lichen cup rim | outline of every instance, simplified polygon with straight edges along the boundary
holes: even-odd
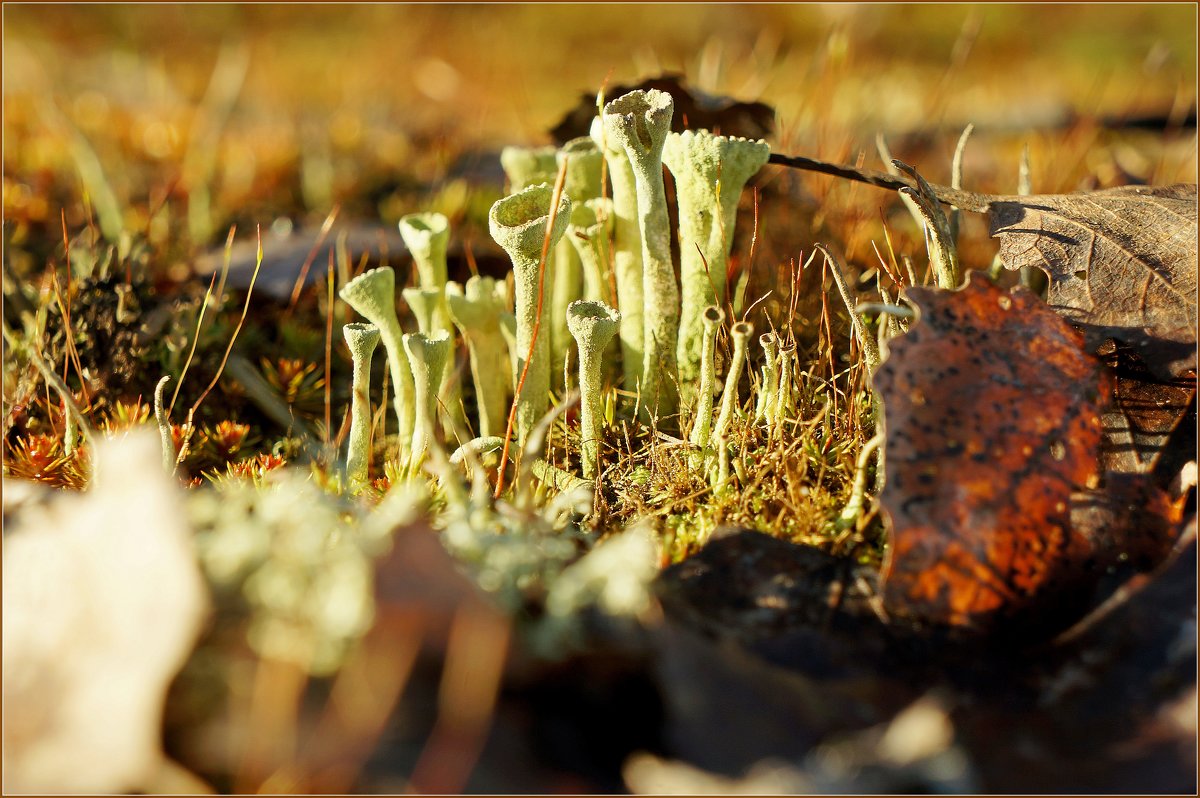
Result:
[[[553,189],[547,182],[526,187],[515,193],[496,201],[489,211],[489,225],[493,238],[503,246],[507,242],[520,249],[540,249],[547,221],[553,210],[555,218],[554,227],[559,236],[565,230],[571,210],[571,202],[564,192],[561,196],[556,212],[549,207],[553,197]]]

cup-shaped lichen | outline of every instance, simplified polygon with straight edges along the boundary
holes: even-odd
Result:
[[[619,335],[621,343],[623,387],[626,391],[635,392],[642,377],[644,338],[643,317],[644,307],[641,238],[635,178],[632,166],[622,144],[607,136],[601,116],[593,119],[590,134],[599,146],[606,162],[613,205],[613,254],[612,263],[617,292],[617,303],[622,317]]]
[[[764,359],[762,369],[762,378],[756,403],[755,422],[766,422],[771,425],[774,419],[775,399],[778,383],[778,338],[775,332],[770,332],[760,335],[759,341],[764,353]]]
[[[401,291],[403,297],[417,321],[419,332],[429,335],[443,329],[438,320],[440,313],[440,308],[444,301],[444,290],[440,287],[409,287]]]
[[[463,423],[465,419],[461,405],[461,393],[456,376],[456,351],[455,340],[446,304],[445,288],[440,285],[436,287],[405,288],[401,293],[417,320],[419,332],[429,335],[444,332],[450,335],[450,352],[447,359],[448,366],[438,393],[448,414],[444,417],[444,430],[449,436],[455,423]]]
[[[571,218],[566,237],[575,249],[583,270],[583,298],[592,301],[603,301],[611,295],[607,278],[609,259],[609,236],[613,222],[613,202],[606,198],[593,198],[580,203],[573,203]]]
[[[380,338],[379,330],[374,324],[352,323],[343,326],[344,337],[351,354],[352,362],[352,386],[351,423],[348,440],[347,461],[347,481],[351,492],[356,492],[367,483],[370,454],[371,420],[370,385],[372,355]]]
[[[412,257],[418,273],[420,285],[426,287],[443,287],[447,280],[447,250],[449,238],[449,222],[443,214],[431,212],[409,214],[400,218],[398,226],[400,234]]]
[[[551,182],[555,179],[557,150],[554,146],[536,147],[506,146],[500,153],[501,166],[510,184],[510,193],[515,194],[530,186],[545,182]]]
[[[570,240],[570,236],[565,236],[556,246],[552,263],[551,358],[552,382],[557,383],[572,344],[572,339],[566,325],[566,309],[571,302],[584,297],[584,274],[580,256]],[[601,193],[603,157],[594,141],[586,136],[567,141],[556,153],[557,168],[565,170],[563,191],[570,200],[573,209],[581,207],[586,200],[599,197]]]
[[[395,276],[391,267],[381,267],[363,273],[342,287],[339,296],[378,329],[387,354],[394,395],[393,405],[397,419],[400,445],[402,454],[412,436],[415,415],[413,379],[402,338],[403,334],[395,310]]]
[[[603,351],[619,330],[620,313],[603,302],[582,300],[569,304],[567,312],[567,324],[579,348],[579,376],[581,399],[581,458],[584,478],[594,478],[598,472],[599,448],[601,437],[601,408]]]
[[[504,310],[502,295],[494,278],[475,275],[468,280],[464,289],[456,283],[448,283],[446,297],[451,318],[461,331],[467,344],[478,410],[478,434],[484,437],[504,435],[507,416],[507,403],[511,384],[510,369],[506,366],[510,355],[500,327],[500,317]]]
[[[416,415],[410,447],[408,467],[413,470],[420,464],[435,434],[435,420],[437,409],[437,395],[450,351],[450,336],[443,331],[430,336],[419,332],[403,335],[403,344],[408,354],[414,382]]]
[[[714,135],[706,129],[667,134],[663,149],[663,161],[674,176],[679,220],[681,304],[677,357],[681,384],[691,384],[700,365],[703,328],[701,316],[705,307],[724,302],[728,258],[732,244],[738,202],[746,182],[768,161],[769,147],[764,141]]]
[[[439,212],[409,214],[401,218],[398,225],[399,231],[413,259],[418,275],[419,289],[438,292],[437,298],[430,295],[416,302],[432,303],[431,307],[419,307],[409,295],[410,288],[405,290],[404,296],[417,317],[420,331],[429,334],[436,331],[445,331],[451,334],[451,352],[448,359],[450,365],[444,377],[441,394],[450,414],[448,418],[460,423],[465,419],[460,408],[460,392],[453,365],[456,361],[455,342],[443,291],[447,281],[447,251],[450,230],[447,218]]]
[[[603,117],[606,137],[624,148],[634,173],[642,244],[643,276],[643,364],[640,388],[643,419],[674,414],[676,404],[676,345],[680,315],[679,294],[670,252],[669,227],[662,172],[662,152],[673,114],[673,100],[669,94],[654,89],[647,91],[635,90],[604,105]]]
[[[774,408],[770,415],[772,427],[779,428],[794,408],[792,383],[795,364],[795,354],[796,346],[793,341],[782,341],[779,347],[779,356],[780,364],[778,382],[774,395]]]
[[[738,385],[746,360],[747,344],[753,333],[753,324],[743,321],[733,325],[730,332],[732,347],[732,354],[724,388],[720,413],[712,432],[713,437],[720,439],[727,433],[738,401]]]
[[[707,449],[713,422],[713,400],[715,392],[715,347],[716,335],[724,320],[724,315],[721,309],[716,305],[706,308],[702,316],[704,333],[697,408],[689,441],[701,450]]]
[[[517,398],[517,424],[518,440],[523,443],[527,434],[547,410],[550,373],[548,326],[549,298],[543,296],[541,317],[538,316],[539,276],[543,246],[548,235],[551,250],[564,233],[570,215],[570,200],[564,195],[552,210],[553,190],[548,184],[529,187],[494,203],[489,214],[489,227],[492,237],[508,254],[513,264],[515,287],[515,303],[518,374],[525,372],[524,384]]]

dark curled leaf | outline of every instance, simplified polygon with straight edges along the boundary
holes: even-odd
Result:
[[[874,385],[885,404],[887,483],[879,499],[893,522],[890,547],[883,574],[884,605],[893,616],[958,627],[985,628],[1020,615],[1066,586],[1074,569],[1069,504],[1072,492],[1096,479],[1101,404],[1109,389],[1100,362],[1083,351],[1080,334],[1024,288],[1010,294],[977,276],[960,291],[913,288],[908,295],[920,308],[919,320],[906,335],[892,342],[890,354],[874,375]]]
[[[708,129],[723,135],[751,138],[765,138],[774,132],[774,108],[761,102],[740,102],[728,97],[708,95],[697,89],[685,86],[681,75],[668,73],[633,85],[607,86],[606,97],[612,99],[636,89],[656,89],[669,93],[674,98],[675,110],[672,120],[672,130],[679,133],[686,129]],[[561,145],[572,138],[588,135],[591,123],[597,112],[595,91],[581,95],[579,102],[550,132],[556,142]]]
[[[1195,366],[1197,310],[1197,195],[1194,183],[1160,187],[1135,186],[1083,194],[1003,198],[990,203],[990,234],[1000,239],[1000,256],[1008,270],[1034,265],[1049,275],[1048,302],[1071,321],[1083,325],[1094,344],[1111,337],[1137,347],[1142,358],[1156,374],[1169,378]]]

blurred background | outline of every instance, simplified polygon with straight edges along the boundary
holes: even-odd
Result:
[[[131,229],[149,229],[152,240],[175,240],[170,213],[154,215],[161,205],[191,198],[186,234],[202,247],[223,240],[229,224],[285,214],[321,218],[338,202],[354,216],[394,220],[420,203],[460,211],[464,187],[444,192],[453,179],[491,168],[491,161],[463,162],[464,153],[495,152],[501,145],[551,143],[547,131],[586,93],[671,72],[680,73],[693,90],[772,105],[776,113],[776,151],[853,162],[861,154],[876,169],[875,134],[886,134],[897,157],[914,158],[920,144],[937,146],[937,162],[917,163],[933,179],[946,182],[953,143],[966,122],[978,126],[967,160],[968,188],[1013,192],[1020,145],[1031,144],[1034,191],[1073,190],[1089,175],[1099,184],[1195,180],[1196,8],[1185,4],[1009,5],[284,5],[12,5],[4,8],[4,209],[7,222],[37,224],[66,210],[68,226],[83,224],[83,192],[98,211],[109,201]]]

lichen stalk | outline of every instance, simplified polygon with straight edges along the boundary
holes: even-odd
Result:
[[[418,331],[427,335],[444,330],[438,319],[441,306],[444,302],[444,290],[439,287],[411,287],[402,289],[401,293],[417,321]]]
[[[707,307],[702,315],[704,333],[698,393],[698,401],[693,427],[688,441],[700,450],[699,455],[708,447],[713,423],[713,408],[715,389],[715,349],[716,335],[724,320],[724,315],[721,309],[716,305]],[[694,457],[693,464],[698,461]]]
[[[595,198],[573,205],[571,218],[566,238],[574,248],[582,266],[583,278],[583,298],[590,301],[608,301],[610,295],[609,284],[606,278],[610,255],[609,239],[613,226],[613,202],[606,198]]]
[[[794,342],[786,341],[779,344],[779,368],[778,381],[774,397],[774,407],[771,413],[771,425],[773,429],[781,431],[784,422],[793,408],[793,388],[792,384],[795,364],[795,354],[796,346]]]
[[[581,459],[584,478],[594,478],[598,475],[599,451],[602,434],[602,417],[601,400],[603,388],[603,352],[619,330],[620,314],[604,302],[580,300],[569,304],[567,311],[568,327],[577,344],[579,353],[579,380],[581,399]]]
[[[669,94],[654,89],[647,91],[635,90],[604,105],[603,120],[607,136],[624,148],[634,172],[642,247],[643,273],[643,359],[640,412],[644,421],[674,414],[677,403],[676,346],[680,314],[680,299],[670,252],[669,227],[662,171],[662,151],[673,113],[673,100]]]
[[[408,355],[414,383],[416,413],[407,468],[412,472],[421,464],[434,436],[438,392],[450,351],[450,336],[443,331],[430,336],[419,332],[403,335],[403,344]]]
[[[773,331],[759,335],[759,342],[764,354],[761,382],[756,402],[755,417],[755,422],[771,424],[774,419],[775,397],[778,386],[778,336]]]
[[[676,354],[681,385],[692,385],[700,366],[703,326],[701,317],[706,306],[724,303],[727,266],[735,228],[737,207],[746,182],[767,162],[770,151],[765,141],[715,135],[705,129],[667,134],[663,150],[663,161],[674,176],[679,223],[681,311]]]
[[[357,312],[378,328],[387,356],[393,392],[393,406],[397,421],[402,460],[412,437],[415,419],[414,396],[414,385],[408,357],[403,344],[403,333],[395,311],[395,276],[392,267],[380,267],[363,273],[342,287],[338,295]]]
[[[451,334],[451,350],[440,394],[449,414],[447,424],[462,423],[466,419],[461,407],[461,391],[455,373],[457,344],[445,299],[444,288],[448,280],[447,253],[450,229],[448,219],[441,213],[429,212],[409,214],[400,219],[398,229],[412,257],[417,271],[420,289],[439,291],[434,307],[428,314],[429,324],[419,329],[429,335],[439,330]],[[451,433],[448,426],[445,431]]]
[[[171,425],[164,404],[164,390],[171,378],[165,374],[157,383],[154,394],[154,409],[156,421],[160,437],[164,470],[169,474],[173,473],[175,469],[177,454],[174,444]],[[69,419],[70,415],[69,409],[66,415]]]
[[[554,248],[550,339],[551,343],[551,368],[554,375],[565,372],[569,351],[574,343],[567,327],[567,306],[572,302],[584,297],[584,272],[581,258],[569,235],[565,235]],[[601,195],[603,157],[594,141],[586,136],[567,141],[556,153],[556,168],[565,170],[563,192],[571,200],[572,212],[583,206],[585,201]]]
[[[720,413],[711,434],[719,440],[725,436],[733,417],[734,411],[738,403],[738,385],[746,360],[747,344],[753,333],[753,325],[749,322],[743,321],[733,325],[730,332],[732,351],[723,393]]]
[[[356,493],[367,484],[371,449],[370,444],[372,420],[370,396],[371,364],[373,353],[380,339],[380,332],[373,324],[353,323],[342,326],[344,337],[351,354],[352,366],[352,380],[351,423],[348,440],[346,470],[348,487],[352,493]]]
[[[543,241],[550,223],[549,241],[551,250],[565,232],[570,212],[570,199],[562,196],[551,221],[553,189],[545,184],[532,186],[496,202],[489,213],[489,227],[492,237],[508,253],[513,265],[515,284],[516,339],[519,374],[526,369],[526,359],[529,359],[524,385],[517,399],[516,425],[518,442],[522,443],[549,406],[550,365],[547,321],[551,304],[544,292],[540,320],[538,314],[539,275]],[[535,340],[535,327],[539,331]]]
[[[446,291],[446,298],[451,318],[461,331],[467,345],[478,412],[478,434],[482,437],[500,436],[504,434],[512,382],[511,369],[504,366],[510,359],[508,347],[501,331],[500,318],[505,309],[495,279],[476,275],[467,280],[465,289],[456,283],[448,283]]]
[[[643,321],[644,313],[642,250],[636,184],[633,168],[623,146],[606,134],[602,118],[594,117],[590,134],[600,147],[606,162],[613,206],[613,231],[612,264],[617,294],[617,306],[622,316],[620,333],[623,388],[630,392],[636,391],[641,378],[643,363],[644,331]]]

